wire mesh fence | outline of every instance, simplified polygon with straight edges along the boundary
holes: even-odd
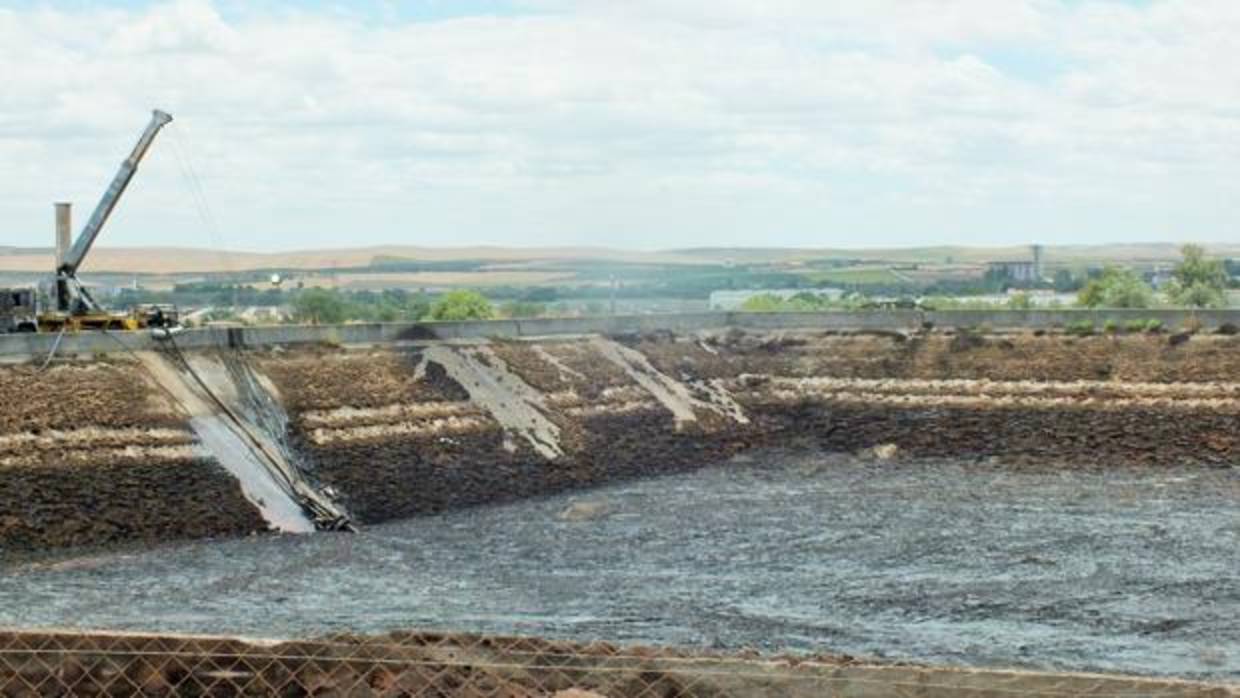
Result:
[[[264,642],[228,638],[56,632],[0,632],[0,696],[330,696],[574,698],[620,697],[821,696],[1194,696],[1236,696],[1234,689],[1183,682],[1096,676],[935,669],[926,667],[870,664],[846,658],[799,658],[712,654],[682,650],[622,647],[606,643],[578,644],[530,638],[431,633],[405,633],[374,637],[341,636],[310,641]]]

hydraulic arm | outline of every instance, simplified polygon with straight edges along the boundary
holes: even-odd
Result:
[[[64,255],[57,268],[55,290],[55,306],[58,311],[71,314],[98,312],[100,308],[78,281],[77,272],[127,187],[155,137],[162,128],[172,120],[171,115],[159,110],[154,110],[150,121],[129,156],[122,164],[89,219],[72,246]]]

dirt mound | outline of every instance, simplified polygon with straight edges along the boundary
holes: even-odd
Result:
[[[243,535],[267,528],[255,509],[245,501],[235,480],[210,460],[199,459],[162,462],[98,462],[78,467],[47,466],[6,468],[0,474],[0,553],[30,553],[50,548],[96,545],[134,541],[149,542],[228,535]]]
[[[322,347],[256,352],[249,356],[271,381],[289,415],[289,442],[310,471],[337,490],[363,523],[491,503],[702,467],[749,448],[774,446],[854,452],[890,442],[910,457],[998,458],[1006,462],[1234,464],[1240,447],[1232,425],[1240,406],[1240,336],[1200,336],[1174,347],[1162,337],[1135,335],[1084,337],[921,334],[909,337],[815,333],[732,333],[675,337],[665,332],[629,337],[625,343],[596,339],[490,343],[485,347],[354,349]],[[201,462],[186,422],[132,362],[112,360],[67,364],[39,373],[28,365],[0,368],[0,388],[22,397],[0,420],[0,539],[28,546],[234,533],[256,529],[252,514],[238,505],[228,479]],[[210,512],[195,492],[219,498],[223,504]],[[181,510],[194,521],[177,522],[170,512]],[[98,513],[126,510],[126,519]]]
[[[680,696],[779,695],[805,697],[862,690],[868,695],[906,694],[911,686],[927,698],[990,692],[1188,696],[1233,696],[1228,688],[1185,682],[1085,675],[953,670],[861,662],[842,657],[766,657],[753,653],[740,656],[602,644],[586,645],[529,638],[413,633],[368,638],[348,636],[309,641],[264,643],[209,637],[78,634],[0,633],[0,690],[6,695],[25,695],[42,686],[46,693],[80,692],[95,695],[165,694],[274,695],[510,696],[515,698],[659,695]]]

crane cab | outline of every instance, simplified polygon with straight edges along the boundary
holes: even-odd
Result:
[[[38,328],[38,304],[36,290],[32,287],[13,287],[9,288],[0,288],[0,332],[36,332]]]

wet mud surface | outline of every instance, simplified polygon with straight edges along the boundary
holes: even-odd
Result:
[[[360,535],[321,535],[191,543],[138,552],[102,554],[47,563],[8,563],[0,570],[0,625],[30,627],[58,626],[304,637],[343,631],[369,632],[411,627],[545,635],[567,639],[824,652],[965,665],[1118,672],[1234,680],[1240,677],[1240,480],[1237,469],[1201,467],[1015,468],[957,461],[878,462],[835,456],[766,453],[688,474],[642,479],[595,490],[475,508],[366,528]]]

